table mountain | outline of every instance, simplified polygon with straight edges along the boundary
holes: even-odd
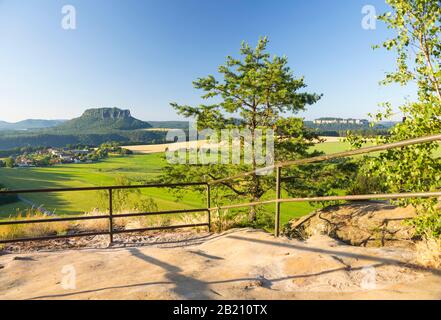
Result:
[[[152,126],[148,123],[137,119],[131,116],[130,111],[117,108],[97,108],[95,109],[88,109],[79,117],[68,121],[56,127],[55,130],[76,131],[99,131],[122,130],[131,130],[149,128]]]

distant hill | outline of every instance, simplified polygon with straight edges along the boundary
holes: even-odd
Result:
[[[24,130],[41,129],[54,127],[59,125],[66,121],[64,120],[53,120],[33,119],[29,119],[25,120],[13,123],[2,121],[0,121],[0,130]]]
[[[391,128],[398,124],[399,123],[401,122],[398,121],[384,121],[380,122],[380,125],[384,126],[386,128]]]
[[[12,124],[4,121],[1,121],[0,119],[0,130],[5,130],[2,128],[5,128],[10,125]]]
[[[137,119],[131,116],[130,111],[116,108],[99,108],[86,110],[80,117],[60,123],[55,126],[43,128],[36,128],[32,130],[2,130],[0,133],[0,150],[8,150],[28,146],[36,147],[41,146],[63,147],[68,144],[81,144],[85,145],[96,146],[102,143],[112,141],[126,144],[141,143],[145,144],[150,143],[163,143],[165,140],[165,132],[153,132],[142,130],[153,127],[148,123]]]
[[[304,125],[308,128],[313,130],[316,134],[324,136],[346,136],[348,130],[358,134],[367,135],[372,135],[387,134],[388,129],[389,127],[383,124],[377,124],[372,127],[368,124],[364,123],[360,124],[350,123],[324,123],[322,124],[311,121],[304,121]],[[323,118],[321,119],[328,119],[328,118]],[[330,120],[335,118],[329,118]]]
[[[148,121],[148,123],[153,127],[151,128],[166,129],[188,129],[189,125],[189,122],[187,121]]]
[[[132,117],[129,110],[124,110],[116,108],[98,108],[94,109],[89,109],[84,112],[82,116],[65,122],[54,128],[55,131],[74,132],[101,132],[105,131],[108,132],[114,130],[131,130],[151,128],[152,126],[148,123]]]

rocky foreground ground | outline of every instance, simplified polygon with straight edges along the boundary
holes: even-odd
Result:
[[[198,234],[166,238],[158,242],[140,238],[124,243],[120,242],[115,248],[71,249],[44,251],[27,250],[23,247],[21,252],[3,253],[0,257],[0,299],[441,299],[441,270],[422,268],[415,263],[413,250],[403,248],[370,248],[350,246],[322,235],[312,237],[305,241],[276,238],[265,232],[241,228],[220,235]],[[97,238],[96,243],[102,242]]]

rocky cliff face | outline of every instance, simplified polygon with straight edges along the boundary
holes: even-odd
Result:
[[[90,117],[104,119],[130,119],[131,115],[130,110],[124,110],[116,108],[99,108],[95,109],[90,109],[86,110],[83,114],[83,117]]]
[[[124,110],[117,108],[97,108],[95,109],[89,109],[85,111],[81,117],[73,119],[57,127],[58,130],[71,131],[77,132],[81,131],[81,133],[88,132],[88,133],[95,132],[107,132],[111,130],[131,130],[149,128],[152,126],[146,122],[133,118],[129,110]]]
[[[299,219],[291,220],[285,227],[284,234],[289,237],[305,240],[314,235],[326,235],[349,244],[357,246],[377,247],[386,246],[394,246],[405,247],[412,245],[412,241],[415,236],[415,229],[410,225],[405,223],[406,220],[416,216],[415,210],[411,207],[405,208],[396,207],[386,203],[371,201],[357,202],[338,206],[334,206],[319,210],[309,215]]]

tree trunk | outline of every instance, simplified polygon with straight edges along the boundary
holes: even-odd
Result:
[[[252,224],[256,222],[257,218],[257,212],[256,207],[251,207],[249,212],[248,219],[249,223]]]
[[[252,170],[255,172],[257,168],[255,150],[255,139],[256,121],[254,117],[253,118],[251,129],[252,149]],[[252,202],[254,202],[259,201],[260,197],[257,196],[259,189],[259,181],[257,176],[254,172],[252,175],[252,185],[251,189],[252,195]],[[256,206],[251,206],[250,209],[248,218],[248,222],[251,224],[255,223],[257,219],[257,210]]]

